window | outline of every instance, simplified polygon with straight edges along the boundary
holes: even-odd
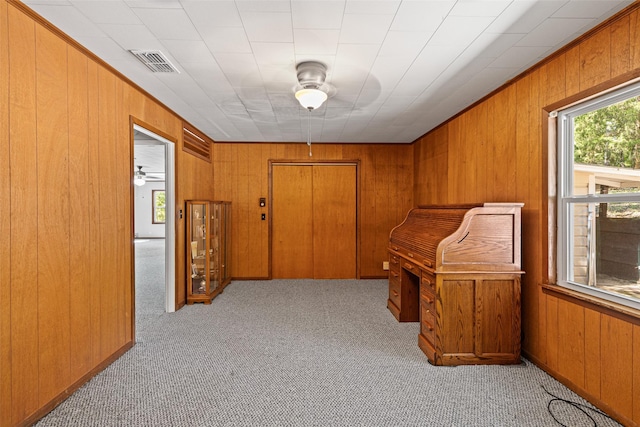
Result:
[[[165,190],[152,190],[152,194],[153,224],[164,224],[166,219],[165,194]]]
[[[586,101],[558,112],[558,246],[557,279],[559,285],[635,308],[640,307],[640,83]]]

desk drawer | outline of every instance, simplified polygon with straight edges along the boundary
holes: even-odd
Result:
[[[394,271],[398,273],[400,272],[400,259],[397,255],[391,254],[390,253],[389,262],[389,270],[390,272]]]
[[[402,261],[401,259],[401,264],[402,268],[420,277],[421,271],[417,264],[413,263],[404,259]]]
[[[435,313],[426,304],[421,304],[420,332],[425,338],[433,344],[435,341],[435,325],[436,327],[435,318]]]
[[[425,287],[431,290],[431,291],[435,296],[436,290],[436,276],[428,272],[422,271],[421,282],[422,287]]]
[[[427,307],[431,312],[431,313],[435,313],[435,299],[436,299],[435,295],[428,286],[421,286],[420,291],[420,300],[421,304]]]
[[[399,278],[398,280],[392,280],[390,277],[389,284],[389,299],[397,306],[395,307],[401,308],[401,302],[400,291],[401,291]]]

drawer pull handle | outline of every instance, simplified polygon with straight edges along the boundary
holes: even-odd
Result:
[[[430,268],[434,267],[433,266],[432,262],[428,260],[424,260],[424,265]]]
[[[408,253],[407,255],[412,258],[415,256],[411,253]]]
[[[404,267],[409,270],[412,270],[413,268],[414,267],[410,264],[405,264],[405,266]]]
[[[393,295],[397,297],[399,295],[397,291],[396,290],[392,290]]]
[[[426,302],[430,305],[434,304],[433,303],[433,300],[429,298],[425,298]]]
[[[425,322],[424,323],[425,327],[430,331],[433,331],[433,327],[429,324]]]
[[[396,246],[392,246],[392,248],[395,252],[396,251],[400,248]]]
[[[394,277],[398,277],[399,275],[399,274],[393,271],[391,273]]]

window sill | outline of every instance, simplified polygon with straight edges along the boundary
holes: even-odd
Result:
[[[555,284],[541,284],[543,293],[577,304],[590,309],[640,326],[640,310],[635,309],[624,305],[609,301],[566,288]]]

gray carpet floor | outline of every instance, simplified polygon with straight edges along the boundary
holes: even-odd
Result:
[[[586,402],[526,360],[515,366],[476,366],[436,367],[429,364],[417,345],[418,323],[397,323],[386,307],[387,284],[385,280],[276,280],[232,282],[210,305],[195,304],[170,314],[162,313],[139,329],[137,345],[75,393],[36,425],[43,426],[543,426],[557,425],[547,407],[552,398],[542,387],[560,397],[582,404]],[[555,401],[550,406],[557,419],[569,426],[590,426],[595,424],[573,406]],[[615,422],[601,415],[593,415],[597,426],[618,426]]]
[[[165,311],[165,239],[136,239],[135,244],[135,309],[136,331],[137,336],[143,335],[146,328],[154,323]]]

